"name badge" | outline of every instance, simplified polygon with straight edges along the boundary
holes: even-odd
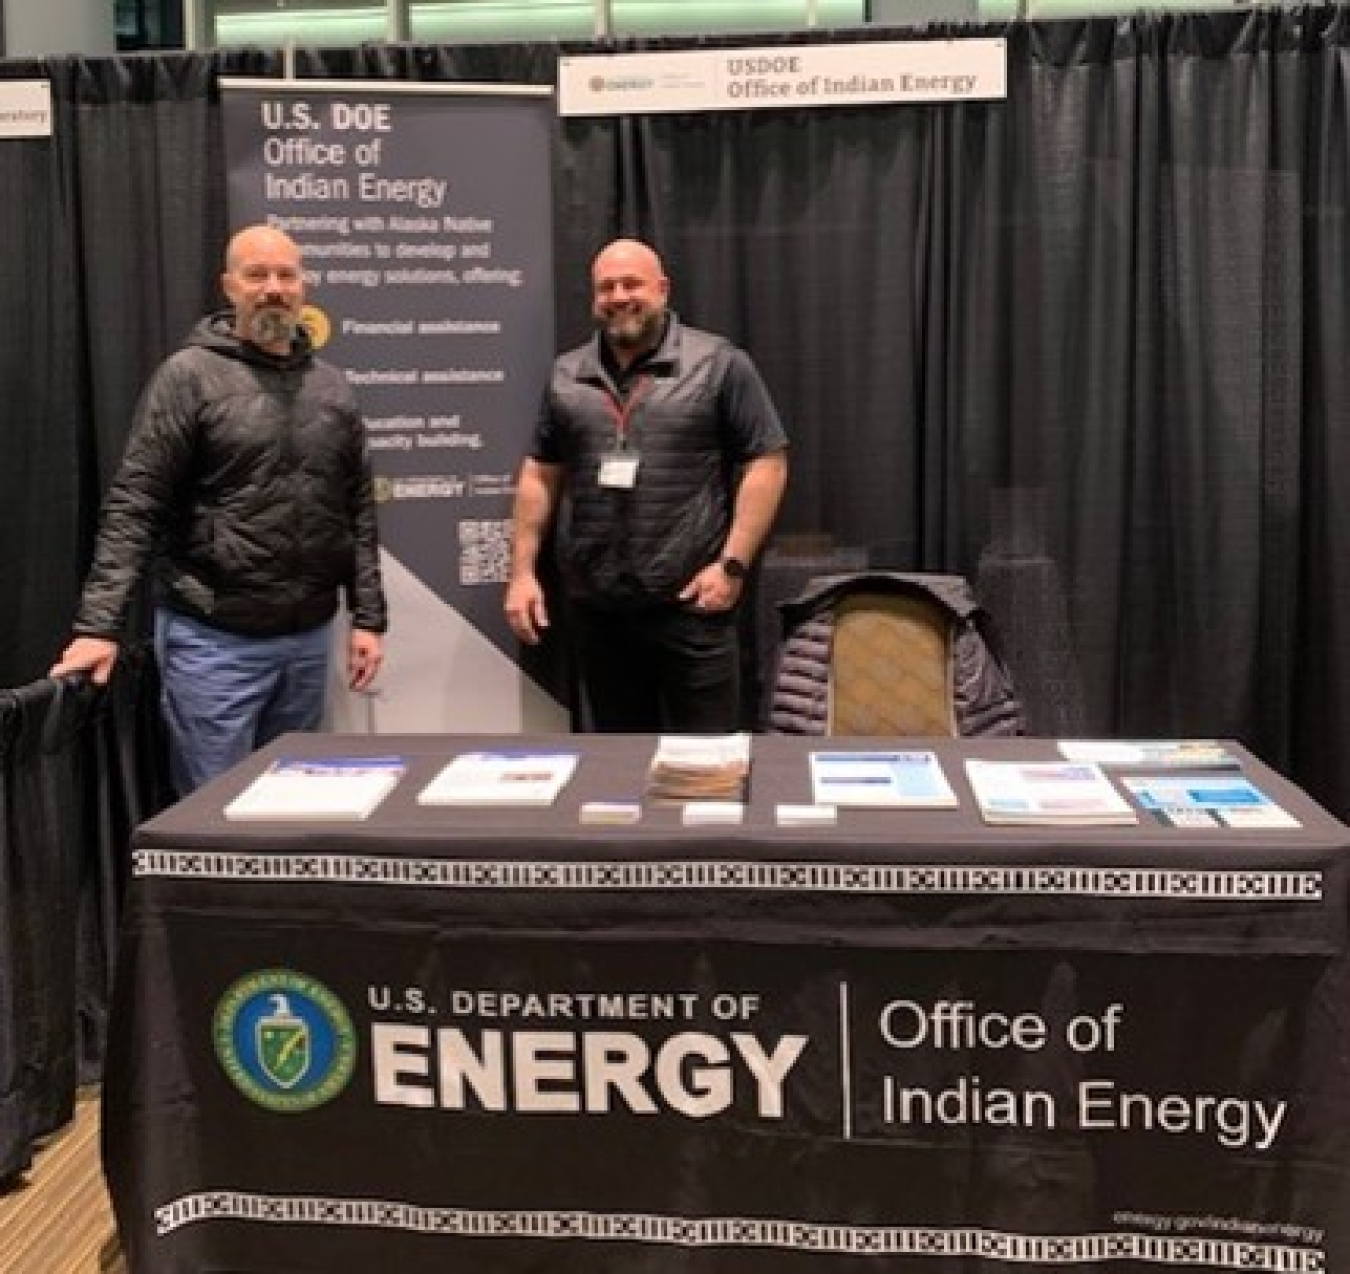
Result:
[[[625,451],[607,453],[601,460],[598,479],[601,488],[630,490],[635,488],[639,466],[639,458],[635,453]]]

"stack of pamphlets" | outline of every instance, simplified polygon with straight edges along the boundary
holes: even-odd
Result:
[[[454,757],[418,795],[417,800],[421,805],[531,807],[550,806],[573,775],[579,759],[576,752],[524,750],[502,750],[464,753]]]
[[[901,751],[851,751],[811,752],[810,760],[813,799],[816,805],[871,808],[949,808],[957,806],[958,800],[934,752],[905,750]]]
[[[1241,759],[1220,741],[1209,739],[1180,739],[1176,740],[1064,740],[1059,743],[1059,752],[1068,760],[1094,763],[1109,767],[1149,770],[1241,770]]]
[[[1225,774],[1200,774],[1159,777],[1126,777],[1122,781],[1144,810],[1164,825],[1189,828],[1223,827],[1232,828],[1295,828],[1301,826],[1295,818],[1244,777]]]
[[[964,765],[983,819],[989,824],[1030,824],[1105,825],[1138,823],[1138,816],[1098,765],[1089,763],[1055,762],[1002,762],[968,759]]]
[[[339,756],[329,757],[280,758],[225,807],[224,816],[231,820],[280,820],[353,821],[366,819],[398,782],[407,767],[402,757]]]
[[[649,767],[647,794],[653,800],[665,803],[680,803],[692,801],[745,802],[748,794],[751,740],[748,732],[719,736],[661,735]]]

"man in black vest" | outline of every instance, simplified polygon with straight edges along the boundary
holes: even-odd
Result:
[[[508,621],[520,640],[536,645],[550,623],[536,568],[541,547],[556,518],[561,571],[575,614],[581,675],[595,729],[607,732],[727,732],[740,725],[736,612],[749,566],[767,536],[785,488],[787,437],[764,383],[747,355],[720,336],[685,326],[667,306],[670,286],[656,252],[641,242],[619,239],[601,250],[592,267],[594,339],[556,359],[531,447],[519,474],[515,503],[512,569],[504,605]]]

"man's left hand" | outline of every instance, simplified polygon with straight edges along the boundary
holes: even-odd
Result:
[[[741,581],[730,577],[719,563],[713,563],[699,571],[679,594],[679,598],[697,612],[710,614],[730,610],[738,600],[743,586]]]
[[[365,690],[371,685],[382,664],[383,655],[381,635],[364,630],[353,628],[350,635],[348,668],[350,688],[355,691]]]

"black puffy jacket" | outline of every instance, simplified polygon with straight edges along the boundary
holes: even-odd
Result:
[[[259,636],[300,632],[332,617],[343,589],[354,626],[381,633],[386,626],[371,475],[362,421],[351,390],[340,370],[316,358],[303,334],[290,356],[273,356],[235,337],[229,311],[202,320],[184,348],[160,365],[143,394],[119,472],[104,502],[99,538],[73,631],[116,639],[122,632],[138,580],[153,560],[160,602],[226,631]]]
[[[1025,735],[1027,730],[1023,709],[1001,652],[1001,644],[992,617],[978,602],[967,581],[961,576],[864,571],[815,578],[798,597],[778,604],[785,628],[769,713],[771,733],[822,735],[828,733],[832,674],[831,655],[838,604],[847,597],[868,592],[913,594],[938,604],[950,619],[952,709],[959,735],[989,737]]]

